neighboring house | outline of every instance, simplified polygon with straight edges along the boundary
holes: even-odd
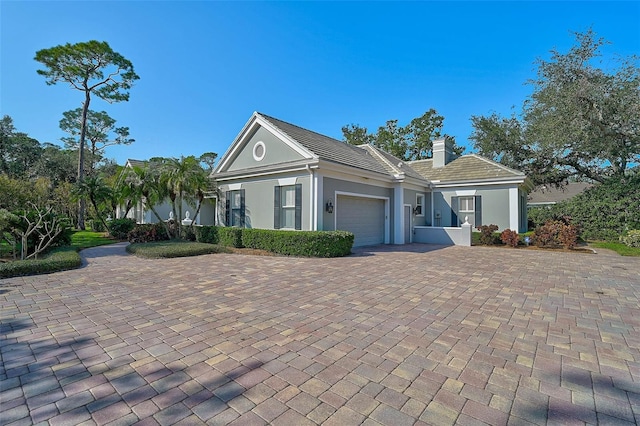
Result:
[[[593,186],[593,184],[584,182],[571,182],[560,188],[542,186],[529,193],[527,203],[528,207],[536,207],[551,206],[560,202],[568,200],[581,193],[587,189]]]
[[[199,213],[195,219],[193,216],[198,206],[191,206],[185,201],[182,202],[182,210],[184,216],[188,210],[190,214],[190,219],[194,221],[194,224],[201,225],[214,225],[216,216],[215,211],[215,195],[205,197]],[[158,221],[152,210],[147,206],[145,201],[141,201],[131,208],[125,217],[135,219],[137,223],[143,224],[148,223],[155,223]],[[154,207],[159,216],[164,220],[169,220],[172,209],[170,200],[168,199],[155,205]],[[147,167],[147,161],[128,159],[125,165],[125,169],[136,167]],[[116,217],[119,218],[124,214],[125,206],[118,206],[116,209]]]
[[[526,230],[526,194],[531,185],[524,174],[476,155],[468,155],[457,158],[451,154],[451,148],[444,140],[434,141],[434,159],[406,162],[370,145],[354,146],[256,112],[251,117],[219,162],[213,173],[222,198],[218,208],[218,223],[230,226],[270,229],[325,230],[346,230],[355,233],[355,247],[382,243],[401,244],[418,241],[416,229],[428,227],[459,227],[466,217],[474,227],[481,224],[496,224],[502,229]]]

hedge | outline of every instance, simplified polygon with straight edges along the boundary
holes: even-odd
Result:
[[[218,231],[219,227],[215,226],[195,226],[194,229],[196,242],[199,242],[213,244],[219,244],[219,235]]]
[[[81,266],[81,259],[79,254],[74,247],[63,247],[52,250],[45,258],[37,259],[21,260],[4,263],[0,263],[0,278],[9,278],[18,276],[35,275],[61,271],[77,268]]]
[[[219,227],[218,232],[219,244],[223,246],[239,248],[243,247],[242,237],[243,233],[246,229],[242,228],[230,227]]]
[[[352,233],[343,231],[299,231],[277,230],[249,229],[242,229],[242,244],[244,247],[264,250],[284,255],[311,257],[334,257],[345,256],[351,253],[351,249],[354,241],[354,236]]]

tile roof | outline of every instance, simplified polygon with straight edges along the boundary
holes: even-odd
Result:
[[[380,159],[375,157],[367,150],[361,147],[348,144],[329,137],[271,117],[261,113],[256,113],[308,150],[320,159],[329,161],[365,170],[379,173],[387,175],[393,175]]]
[[[525,174],[521,172],[507,167],[475,154],[469,154],[457,158],[440,168],[433,168],[433,159],[420,160],[409,162],[410,166],[425,178],[432,181],[449,182],[483,180],[507,178],[525,178]]]

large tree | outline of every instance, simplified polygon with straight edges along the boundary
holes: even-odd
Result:
[[[87,115],[85,138],[87,142],[89,157],[86,162],[89,168],[89,175],[93,174],[97,165],[104,157],[105,150],[108,146],[117,145],[127,145],[133,143],[135,140],[129,137],[129,127],[116,127],[116,120],[109,116],[106,111],[98,111],[88,110]],[[60,121],[60,128],[70,136],[62,138],[66,148],[74,150],[79,149],[79,137],[81,133],[82,125],[82,107],[77,109],[64,112],[63,117]]]
[[[380,126],[376,133],[369,133],[367,128],[354,124],[347,125],[342,128],[344,142],[355,145],[366,144],[371,144],[401,159],[408,161],[430,158],[432,157],[433,141],[439,138],[445,137],[453,140],[453,137],[447,135],[442,132],[444,121],[444,117],[438,114],[435,109],[430,109],[421,116],[415,118],[405,126],[398,126],[398,120],[388,120],[384,126]],[[463,148],[454,145],[454,151],[458,154],[462,153]]]
[[[81,184],[84,177],[84,152],[87,129],[87,118],[91,100],[93,95],[110,103],[124,101],[128,101],[130,88],[139,77],[134,71],[132,63],[120,54],[112,50],[108,43],[94,40],[80,43],[60,45],[36,52],[35,60],[43,64],[46,68],[36,71],[46,78],[47,85],[53,85],[59,82],[67,82],[73,89],[83,92],[84,98],[82,104],[81,126],[78,147],[78,183]],[[85,204],[81,200],[79,210],[78,227],[84,230],[84,216]]]
[[[11,177],[24,179],[35,176],[33,169],[41,154],[42,149],[40,143],[35,139],[30,137],[25,133],[16,131],[14,127],[12,118],[6,114],[0,121],[0,173],[5,173]]]
[[[538,59],[537,76],[529,82],[534,90],[525,102],[522,115],[518,118],[504,119],[495,114],[488,117],[472,116],[474,131],[470,138],[480,152],[506,164],[528,171],[537,184],[561,184],[572,178],[603,182],[612,177],[623,177],[631,166],[640,162],[640,70],[637,57],[601,59],[601,49],[607,42],[597,37],[591,29],[583,33],[575,33],[577,43],[565,54],[553,49],[549,60]]]

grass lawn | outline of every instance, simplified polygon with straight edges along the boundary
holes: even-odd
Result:
[[[71,241],[71,246],[79,250],[87,248],[116,243],[118,241],[111,238],[105,233],[101,232],[85,231],[76,231],[72,234]]]
[[[623,256],[633,256],[640,257],[640,248],[630,247],[622,243],[618,242],[609,242],[598,241],[594,242],[589,242],[589,246],[596,248],[602,248],[612,250]]]

